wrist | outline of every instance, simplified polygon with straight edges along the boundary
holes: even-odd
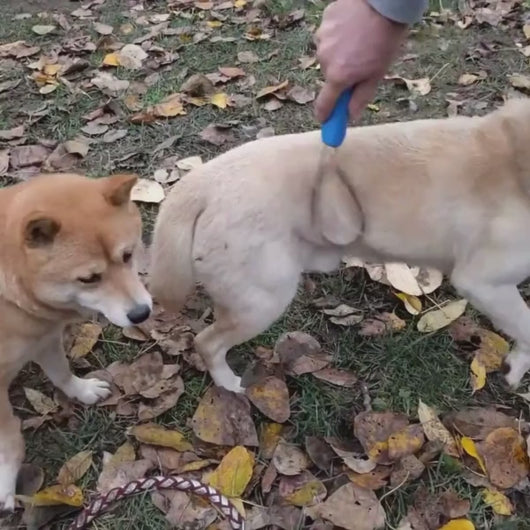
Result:
[[[368,5],[385,18],[392,22],[401,26],[408,26],[421,20],[422,16],[428,5],[428,0],[364,0]]]

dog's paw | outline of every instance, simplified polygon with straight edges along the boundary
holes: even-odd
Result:
[[[221,386],[222,386],[227,390],[234,392],[234,393],[243,394],[245,393],[245,388],[241,386],[241,378],[236,376],[235,376],[228,381],[224,381]]]
[[[530,367],[530,357],[515,351],[507,356],[502,365],[501,370],[504,375],[504,379],[511,390],[516,390],[526,373]]]
[[[14,494],[8,494],[4,496],[3,497],[0,493],[0,512],[13,512],[15,509],[15,498]]]
[[[91,405],[108,397],[111,393],[110,384],[106,381],[95,378],[85,379],[74,377],[66,392],[69,397],[74,398],[87,405]]]
[[[12,466],[4,466],[0,465],[0,511],[7,512],[13,512],[15,508],[15,499],[16,477],[16,473],[13,473]]]

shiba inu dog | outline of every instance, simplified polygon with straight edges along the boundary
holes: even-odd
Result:
[[[226,363],[225,354],[230,348],[263,332],[279,317],[294,296],[302,271],[333,271],[345,254],[376,262],[402,261],[414,265],[432,266],[446,273],[458,291],[517,342],[506,360],[506,380],[515,387],[530,367],[530,310],[516,288],[530,273],[530,99],[515,99],[486,116],[433,119],[351,128],[337,155],[337,170],[316,181],[321,145],[318,131],[267,138],[244,144],[195,169],[174,185],[161,209],[155,228],[150,277],[150,291],[162,304],[177,310],[197,280],[213,298],[216,321],[196,337],[196,347],[204,358],[215,384],[240,392],[240,381]]]
[[[135,175],[116,175],[99,179],[93,179],[73,174],[51,174],[40,176],[30,181],[0,189],[0,509],[13,509],[17,473],[24,456],[24,444],[19,421],[14,415],[8,397],[8,387],[21,368],[29,361],[37,362],[52,382],[68,396],[89,405],[109,395],[109,383],[95,379],[82,379],[71,373],[62,345],[62,335],[65,325],[91,312],[100,312],[117,326],[128,326],[148,319],[153,301],[138,277],[135,262],[136,251],[141,243],[141,220],[137,208],[130,200],[130,191],[136,181]]]

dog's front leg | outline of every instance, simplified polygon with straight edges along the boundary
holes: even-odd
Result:
[[[475,274],[465,275],[461,273],[454,273],[451,280],[455,286],[475,307],[486,315],[491,320],[493,324],[517,341],[515,346],[505,360],[506,373],[506,380],[511,387],[517,387],[525,374],[530,368],[530,310],[518,290],[516,285],[487,283],[480,279]]]
[[[14,416],[8,395],[8,383],[4,381],[0,381],[1,388],[0,391],[0,510],[6,510],[10,511],[14,510],[17,476],[24,457],[25,449],[20,427],[20,420]]]
[[[40,353],[36,360],[45,373],[55,386],[64,392],[70,398],[74,398],[87,405],[93,404],[100,400],[109,396],[111,392],[109,383],[95,378],[87,379],[83,379],[76,376],[71,372],[62,343],[62,336],[60,332],[52,336],[45,344],[43,349]]]

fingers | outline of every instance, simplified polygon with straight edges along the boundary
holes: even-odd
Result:
[[[349,108],[350,119],[355,121],[359,120],[364,109],[373,99],[377,89],[378,84],[378,80],[370,79],[357,84],[354,89],[352,97],[350,101]]]
[[[320,122],[324,122],[328,118],[332,111],[338,98],[344,89],[345,87],[328,81],[324,85],[317,97],[315,104],[315,113],[317,118]]]

